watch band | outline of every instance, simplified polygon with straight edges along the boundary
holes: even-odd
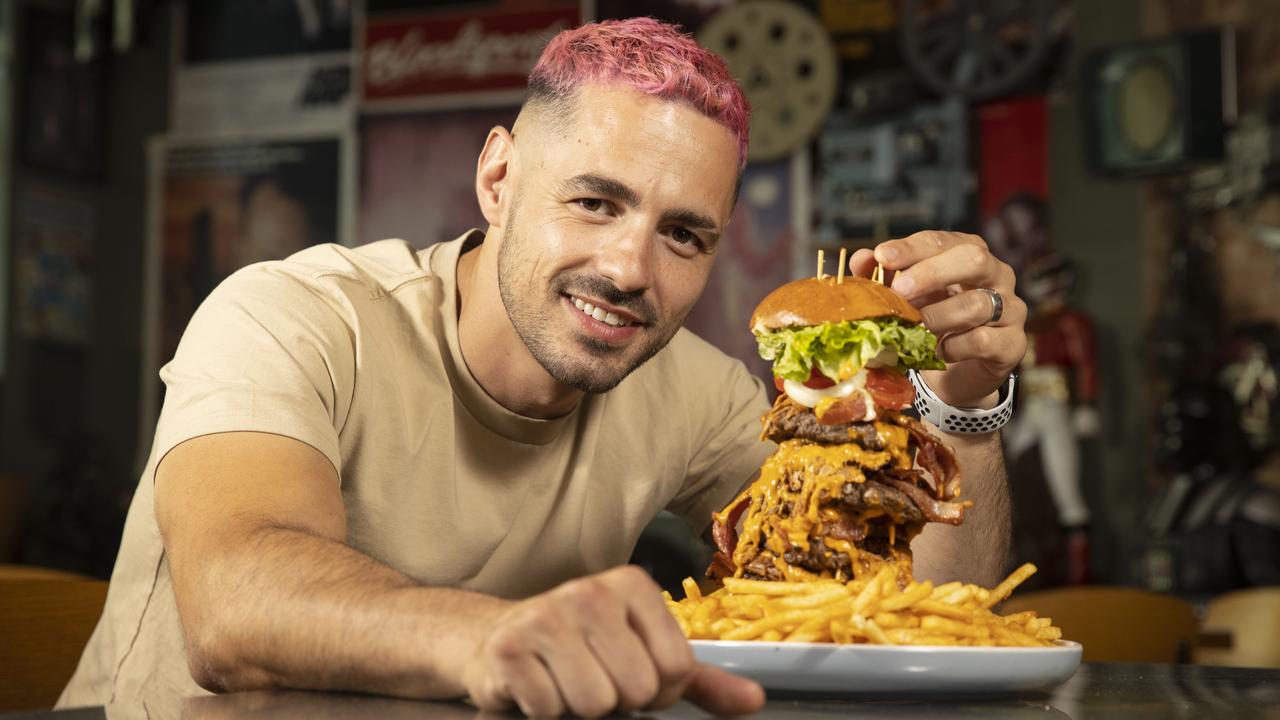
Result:
[[[1005,384],[1000,387],[998,405],[992,409],[959,408],[949,405],[939,398],[916,371],[909,370],[909,377],[916,390],[916,396],[913,405],[922,418],[930,422],[945,432],[960,434],[984,434],[994,432],[1004,426],[1012,418],[1014,393],[1016,386],[1016,375],[1011,374]]]

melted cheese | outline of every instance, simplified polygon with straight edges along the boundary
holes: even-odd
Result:
[[[784,556],[791,549],[807,553],[818,536],[827,550],[844,553],[850,558],[853,577],[874,576],[887,562],[896,566],[900,584],[911,580],[911,558],[909,552],[901,552],[894,546],[896,528],[890,527],[890,548],[888,561],[872,554],[861,554],[854,543],[827,536],[823,524],[848,519],[848,515],[833,507],[822,505],[825,500],[839,496],[846,482],[865,482],[863,471],[891,467],[908,469],[914,466],[908,431],[899,425],[878,421],[873,424],[883,450],[868,450],[853,442],[835,445],[823,445],[801,440],[785,440],[762,467],[758,479],[714,518],[727,524],[730,511],[741,502],[746,502],[740,533],[732,554],[736,576],[743,576],[746,566],[762,553],[785,580],[793,582],[835,577],[829,570],[816,574],[786,562]],[[870,508],[851,521],[865,533],[868,520],[884,514],[880,508]],[[839,571],[840,580],[849,580]]]

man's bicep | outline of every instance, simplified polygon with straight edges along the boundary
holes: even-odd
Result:
[[[228,432],[197,437],[175,446],[160,462],[155,473],[155,506],[156,518],[172,564],[206,559],[220,548],[263,528],[285,527],[341,542],[346,538],[346,518],[336,469],[323,453],[306,443],[285,436],[256,432]]]

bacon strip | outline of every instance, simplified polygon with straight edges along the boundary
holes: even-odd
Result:
[[[735,573],[735,568],[732,559],[722,552],[716,552],[706,572],[706,577],[711,580],[716,581],[722,580],[727,577],[732,577]]]
[[[721,523],[713,513],[712,536],[719,551],[728,557],[732,557],[738,541],[737,530],[738,521],[750,502],[750,496],[743,496],[740,501],[727,512],[725,523]]]
[[[894,487],[900,490],[915,502],[927,520],[946,524],[957,525],[962,524],[965,508],[964,504],[942,501],[932,497],[922,488],[910,482],[886,475],[882,477]]]
[[[953,451],[929,432],[918,419],[898,413],[893,418],[896,423],[908,430],[917,448],[915,463],[928,472],[931,477],[927,482],[938,498],[944,500],[958,497],[960,493],[961,470]]]

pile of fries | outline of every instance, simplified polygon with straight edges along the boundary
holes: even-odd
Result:
[[[957,582],[935,586],[929,581],[911,583],[900,589],[894,569],[888,566],[869,579],[786,582],[725,578],[723,587],[704,596],[691,578],[683,580],[686,597],[678,602],[663,592],[669,608],[688,639],[806,642],[865,643],[893,645],[1052,646],[1061,636],[1061,630],[1031,611],[1000,616],[990,610],[1037,570],[1028,562],[991,590]]]

